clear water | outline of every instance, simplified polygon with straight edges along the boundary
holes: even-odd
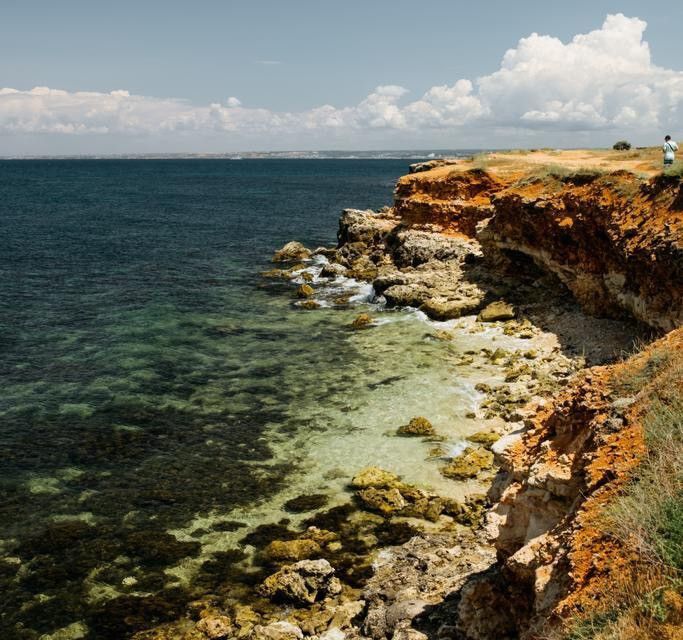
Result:
[[[493,374],[486,371],[456,369],[445,356],[492,340],[489,332],[443,345],[420,313],[375,311],[381,323],[371,330],[352,332],[347,327],[360,309],[303,311],[295,306],[292,284],[261,279],[274,248],[295,237],[310,246],[334,244],[339,212],[343,207],[375,208],[390,202],[394,181],[406,170],[406,161],[260,160],[65,161],[0,162],[0,468],[0,638],[36,638],[84,620],[92,637],[109,637],[101,618],[102,603],[118,597],[157,593],[171,585],[190,590],[200,567],[215,552],[238,548],[245,529],[282,518],[284,501],[303,494],[328,493],[330,505],[345,501],[348,478],[366,464],[378,464],[420,484],[446,490],[436,465],[425,463],[430,445],[389,435],[415,415],[427,415],[456,448],[462,435],[464,415],[476,404],[475,383]],[[336,283],[356,293],[357,307],[364,307],[368,287]],[[227,522],[236,520],[247,526],[235,532]],[[131,610],[131,600],[122,600],[122,609]]]

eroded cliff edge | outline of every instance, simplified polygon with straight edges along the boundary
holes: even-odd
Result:
[[[496,548],[499,562],[485,574],[472,578],[459,592],[449,613],[463,638],[562,637],[585,624],[581,638],[677,638],[683,634],[680,590],[675,563],[667,562],[647,539],[648,531],[619,532],[614,520],[619,501],[655,499],[637,491],[646,480],[675,497],[666,499],[675,516],[681,488],[680,468],[664,479],[655,476],[664,472],[661,461],[652,469],[657,454],[649,429],[654,406],[666,408],[663,442],[672,457],[680,454],[683,337],[683,227],[683,185],[678,177],[656,176],[644,179],[628,171],[534,167],[521,172],[503,160],[498,167],[445,166],[403,177],[396,187],[395,213],[403,225],[478,240],[484,260],[507,274],[523,273],[530,263],[558,279],[589,314],[613,317],[630,316],[660,332],[671,332],[622,364],[585,369],[556,399],[527,407],[533,414],[523,426],[493,445],[500,471],[489,495],[493,505],[486,517],[486,532]],[[657,600],[658,613],[653,615],[651,599]],[[681,540],[665,543],[679,549]],[[637,518],[630,524],[640,530]]]
[[[644,180],[627,171],[604,172],[592,170],[561,171],[557,169],[532,168],[521,172],[514,166],[504,166],[497,171],[471,168],[466,163],[462,166],[447,166],[406,176],[399,181],[396,190],[395,211],[405,225],[476,238],[489,260],[516,264],[525,256],[540,268],[556,275],[589,313],[615,317],[626,313],[655,328],[669,331],[683,323],[683,188],[679,179],[660,176]]]

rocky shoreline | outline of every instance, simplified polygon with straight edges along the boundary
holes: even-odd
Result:
[[[469,482],[463,501],[408,484],[389,471],[372,466],[349,478],[353,501],[307,518],[302,529],[293,532],[284,524],[259,531],[259,568],[248,585],[194,602],[185,619],[135,635],[136,640],[241,638],[250,640],[359,639],[385,640],[534,638],[556,622],[569,592],[590,583],[590,570],[578,566],[570,541],[587,503],[625,475],[643,448],[628,409],[635,400],[620,397],[603,384],[603,365],[632,350],[633,341],[652,334],[628,314],[660,330],[680,325],[680,287],[670,287],[668,299],[641,263],[652,260],[666,284],[681,266],[675,238],[653,229],[654,223],[634,224],[634,208],[621,200],[646,200],[656,190],[655,204],[677,202],[676,186],[653,183],[634,194],[632,177],[614,174],[609,180],[591,176],[545,184],[534,178],[503,178],[478,170],[460,171],[445,163],[416,167],[397,186],[395,206],[376,211],[345,210],[341,216],[337,246],[310,249],[293,240],[273,255],[278,266],[262,275],[292,283],[293,306],[306,313],[324,307],[352,309],[350,297],[336,293],[333,282],[351,280],[372,283],[375,304],[384,309],[414,307],[436,322],[431,338],[444,342],[444,353],[458,365],[497,367],[503,382],[476,386],[483,400],[469,416],[473,424],[464,449],[445,452],[428,418],[420,416],[397,428],[396,436],[418,438],[433,444],[430,461],[455,483]],[[458,333],[490,335],[490,347],[462,354],[447,349]],[[590,224],[609,228],[590,260]],[[367,309],[348,328],[357,331],[372,330],[376,320]],[[491,328],[517,342],[513,349],[498,346]],[[627,449],[623,469],[610,453]],[[598,198],[603,221],[588,211]],[[587,316],[583,309],[612,318]],[[669,266],[658,258],[669,254]],[[515,210],[527,221],[514,220]],[[670,233],[673,222],[662,223]]]
[[[553,335],[542,332],[526,315],[538,307],[549,310],[548,294],[536,273],[509,281],[484,263],[476,240],[425,230],[403,228],[392,209],[377,211],[345,210],[341,216],[338,247],[311,250],[296,242],[287,243],[272,259],[282,266],[263,273],[264,277],[292,282],[294,305],[304,311],[319,309],[327,285],[348,278],[372,283],[378,301],[388,308],[414,306],[436,321],[452,321],[432,334],[447,346],[457,332],[478,333],[494,327],[504,335],[519,340],[524,349],[508,350],[496,346],[453,356],[457,367],[482,362],[500,368],[505,381],[497,385],[477,385],[484,401],[470,416],[473,428],[465,448],[452,456],[440,446],[440,438],[427,419],[418,415],[406,425],[397,425],[397,436],[420,438],[433,442],[429,464],[439,464],[442,474],[456,482],[469,481],[470,491],[462,502],[404,483],[395,474],[376,467],[360,470],[349,483],[354,495],[351,503],[310,517],[299,532],[285,526],[266,528],[256,534],[260,569],[250,584],[223,596],[213,594],[193,604],[188,618],[136,634],[136,640],[168,638],[245,638],[259,640],[370,638],[374,640],[460,637],[462,625],[452,613],[460,589],[472,576],[484,573],[494,565],[497,557],[483,526],[483,517],[491,502],[487,496],[508,440],[524,427],[530,397],[539,406],[586,362],[575,353],[563,353]],[[360,313],[350,327],[354,330],[371,330],[375,319],[368,313]],[[556,313],[581,314],[558,297]],[[332,306],[348,309],[350,301],[341,296],[332,298]],[[514,306],[507,299],[522,300],[526,303]]]

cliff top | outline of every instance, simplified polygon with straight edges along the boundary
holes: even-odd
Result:
[[[456,164],[437,167],[429,172],[431,178],[448,175],[454,171],[465,171],[476,168],[483,169],[492,174],[507,178],[514,178],[538,170],[544,166],[556,168],[560,167],[568,171],[591,170],[602,172],[610,172],[618,170],[625,170],[633,173],[642,178],[648,178],[662,172],[662,154],[659,146],[625,151],[580,149],[576,150],[555,150],[549,149],[527,150],[515,150],[500,152],[481,153],[470,159],[457,160]]]

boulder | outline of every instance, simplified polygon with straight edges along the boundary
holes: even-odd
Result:
[[[307,299],[298,304],[299,307],[306,310],[315,310],[320,308],[321,304],[315,300]]]
[[[473,448],[469,446],[463,453],[441,469],[442,474],[448,478],[459,479],[466,479],[475,477],[483,470],[488,469],[492,466],[494,457],[492,452],[482,447]]]
[[[261,618],[250,606],[239,605],[235,607],[233,612],[234,622],[239,631],[235,634],[237,638],[243,638],[249,635],[254,627],[260,622]]]
[[[312,252],[299,242],[295,241],[292,241],[287,243],[280,249],[275,252],[272,259],[273,262],[283,262],[296,261],[311,258]]]
[[[276,540],[271,542],[262,550],[262,556],[265,560],[278,562],[287,561],[297,561],[310,558],[321,553],[321,547],[317,542],[311,539],[297,539],[288,541]]]
[[[477,320],[481,322],[508,321],[515,318],[515,311],[512,305],[501,300],[492,303],[485,307],[478,315]]]
[[[320,559],[318,560],[303,560],[294,564],[285,566],[277,572],[267,577],[258,589],[259,594],[273,600],[279,600],[301,605],[310,605],[329,596],[338,595],[342,589],[341,584],[334,574],[334,569],[327,560]]]
[[[444,261],[464,259],[465,256],[477,251],[476,245],[470,241],[455,237],[446,236],[442,234],[409,229],[400,232],[391,238],[394,247],[392,254],[395,264],[400,267],[415,266],[434,260]]]
[[[369,314],[365,313],[360,313],[354,320],[351,324],[352,328],[357,330],[367,328],[373,325],[374,320]]]
[[[221,615],[209,615],[199,620],[195,627],[197,631],[201,632],[204,636],[210,640],[221,640],[234,637],[233,628],[229,617]]]
[[[483,446],[490,449],[492,445],[500,439],[500,434],[493,431],[479,431],[467,437],[469,441]]]
[[[350,268],[348,272],[349,276],[358,280],[371,281],[377,278],[379,271],[377,266],[369,257],[364,255],[356,259],[350,264]]]
[[[324,265],[321,270],[321,276],[329,278],[332,278],[340,276],[344,276],[347,274],[348,268],[340,264],[331,262]]]
[[[384,237],[394,224],[387,215],[378,214],[371,210],[367,210],[345,209],[340,216],[338,233],[337,235],[339,246],[346,245],[357,242],[361,242],[367,245],[377,244],[381,243]]]
[[[431,436],[436,434],[435,430],[431,422],[422,416],[418,416],[411,419],[407,425],[402,425],[397,431],[397,435],[402,436]]]
[[[278,621],[265,626],[259,625],[255,626],[250,635],[250,640],[302,640],[303,636],[303,632],[298,626],[286,621]]]
[[[446,320],[459,318],[478,309],[479,304],[477,300],[472,301],[468,300],[451,300],[438,297],[433,297],[425,300],[419,308],[431,318],[437,320]]]
[[[298,297],[303,299],[311,297],[315,292],[313,288],[308,284],[301,284],[297,289],[296,293]]]
[[[292,273],[288,270],[274,268],[266,271],[262,271],[260,275],[265,278],[274,279],[279,279],[288,280],[292,277]]]
[[[385,516],[393,515],[405,508],[408,504],[400,492],[398,488],[384,488],[368,487],[357,492],[358,497],[366,508],[379,513]]]
[[[313,255],[321,255],[329,259],[333,257],[336,253],[336,247],[321,247],[323,246],[317,248],[313,251]]]
[[[420,283],[408,283],[404,284],[398,284],[390,286],[382,292],[389,306],[420,306],[424,300],[428,298],[430,294],[430,290],[424,285]]]
[[[384,470],[378,467],[371,466],[363,469],[354,476],[351,482],[352,487],[358,489],[362,489],[370,487],[385,488],[389,488],[397,486],[400,482],[399,477],[395,474]]]
[[[429,640],[429,637],[423,633],[409,626],[401,626],[395,630],[392,636],[392,640]]]

